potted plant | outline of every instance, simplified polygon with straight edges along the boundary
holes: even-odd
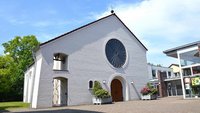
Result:
[[[152,87],[149,82],[148,84],[147,82],[147,85],[143,88],[142,89],[140,92],[141,94],[141,99],[144,100],[148,100],[157,99],[157,95],[158,91],[157,89]]]
[[[200,86],[199,88],[200,84],[200,79],[199,75],[197,76],[192,78],[192,84],[191,82],[192,89],[192,93],[195,98],[198,98],[200,94]]]
[[[197,85],[196,87],[193,87],[192,92],[195,98],[198,98],[199,93]]]
[[[93,104],[101,104],[108,103],[112,103],[112,99],[111,96],[108,91],[104,90],[101,86],[100,82],[96,81],[95,80],[93,90],[93,94],[94,96],[92,100],[93,102]]]

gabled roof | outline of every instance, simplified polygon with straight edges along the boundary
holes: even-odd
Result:
[[[174,65],[175,66],[179,67],[179,65],[177,64],[171,64],[169,67],[169,68]]]
[[[64,36],[79,30],[91,25],[102,20],[107,18],[113,15],[116,17],[117,17],[117,18],[128,30],[136,39],[146,50],[148,50],[141,42],[131,31],[121,20],[115,13],[111,13],[113,14],[104,17],[92,22],[82,26],[78,28],[63,34],[52,39],[40,44],[40,47],[47,44],[48,43],[52,42]]]

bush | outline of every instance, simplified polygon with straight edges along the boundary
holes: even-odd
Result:
[[[156,88],[152,88],[151,91],[151,95],[158,94],[158,90]]]
[[[100,89],[95,92],[95,96],[98,98],[109,98],[110,96],[109,92],[103,89]]]
[[[94,96],[98,98],[109,98],[110,96],[109,92],[103,89],[100,83],[101,82],[95,81],[94,83],[93,92]]]
[[[143,87],[140,93],[143,95],[147,95],[151,93],[151,91],[148,87],[144,87],[144,89]]]
[[[95,80],[93,89],[93,93],[94,95],[96,91],[100,89],[102,89],[100,82],[96,81]]]
[[[142,89],[140,92],[142,95],[153,95],[158,93],[158,91],[155,87],[154,89],[153,86],[152,87],[150,83],[146,83],[148,84],[143,88]]]

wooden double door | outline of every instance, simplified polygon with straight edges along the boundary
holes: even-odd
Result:
[[[123,89],[121,81],[117,79],[113,79],[111,83],[111,91],[112,101],[114,102],[123,101]]]

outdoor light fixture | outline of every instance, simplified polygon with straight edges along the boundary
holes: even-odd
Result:
[[[103,80],[103,84],[106,84],[106,80]]]
[[[133,82],[132,80],[131,84],[135,83]]]

